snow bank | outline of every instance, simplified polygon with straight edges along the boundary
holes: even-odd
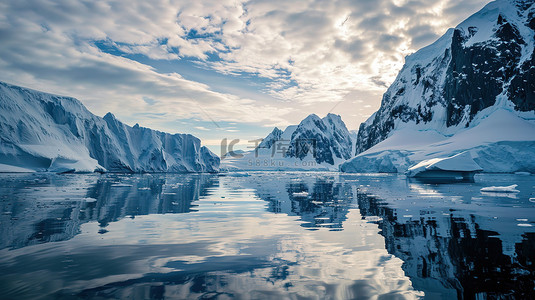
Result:
[[[477,165],[485,172],[501,172],[505,173],[522,172],[535,173],[535,125],[532,120],[526,120],[507,110],[489,108],[474,121],[478,125],[463,130],[451,136],[446,136],[432,130],[422,131],[410,129],[396,130],[385,140],[341,165],[340,170],[344,172],[405,172],[411,166],[423,161],[439,157],[448,157],[468,151]]]

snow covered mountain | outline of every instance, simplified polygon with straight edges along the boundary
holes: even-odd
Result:
[[[219,158],[206,148],[201,146],[198,138],[188,134],[169,134],[137,126],[131,127],[119,121],[109,112],[103,119],[90,113],[77,99],[48,94],[0,82],[0,171],[6,172],[21,171],[80,172],[106,171],[117,172],[217,172],[219,167]]]
[[[527,147],[535,148],[535,133],[533,125],[535,118],[535,5],[533,0],[497,0],[489,4],[443,36],[434,43],[407,57],[404,66],[383,97],[380,109],[360,126],[356,146],[356,157],[342,166],[341,170],[354,172],[369,171],[404,171],[409,165],[437,154],[452,155],[468,149],[475,149],[472,154],[486,172],[505,172],[527,170],[535,171],[535,160],[521,161],[520,155],[533,155]],[[492,165],[491,157],[511,156],[510,165]],[[482,134],[483,127],[491,131]],[[455,137],[461,134],[463,140]],[[521,127],[509,126],[513,123]],[[498,128],[501,124],[507,128]]]
[[[334,166],[336,159],[347,159],[351,157],[351,136],[340,116],[330,113],[321,120],[316,114],[311,114],[301,122],[292,134],[287,152],[287,156],[302,159],[312,153],[317,163],[326,163]]]
[[[284,170],[289,169],[312,170],[337,170],[340,163],[352,157],[353,149],[353,141],[352,136],[339,115],[329,114],[322,119],[313,113],[296,125],[289,126],[283,131],[276,128],[264,139],[259,143],[255,150],[247,153],[242,157],[226,158],[222,161],[223,166],[231,170]]]

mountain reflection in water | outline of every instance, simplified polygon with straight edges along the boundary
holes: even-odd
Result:
[[[210,175],[147,174],[143,175],[42,175],[0,175],[0,269],[0,290],[5,298],[117,298],[152,299],[175,298],[314,299],[397,298],[459,298],[504,297],[529,298],[535,287],[533,262],[535,254],[534,229],[535,203],[530,202],[535,181],[533,176],[478,176],[474,182],[437,185],[411,181],[396,175],[348,175],[333,173],[266,173]],[[519,195],[483,195],[478,189],[491,185],[507,185],[518,184]]]

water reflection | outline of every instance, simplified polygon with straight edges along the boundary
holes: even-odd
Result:
[[[336,176],[318,174],[311,176],[259,174],[247,177],[220,176],[52,176],[45,179],[29,177],[5,178],[1,185],[4,213],[2,222],[14,222],[1,232],[4,249],[0,251],[0,289],[6,298],[107,298],[156,299],[167,298],[190,299],[204,298],[277,299],[342,299],[367,298],[376,296],[414,298],[421,294],[413,289],[410,281],[401,270],[402,261],[386,252],[377,224],[368,223],[351,204],[351,188],[344,187]],[[298,188],[309,193],[306,199],[298,199],[294,194]],[[284,203],[261,199],[280,195]],[[285,208],[273,214],[273,208],[278,205]],[[320,230],[307,230],[314,227]]]
[[[467,186],[451,185],[427,185],[410,183],[404,188],[399,186],[396,194],[380,191],[381,196],[372,195],[378,191],[371,188],[359,193],[357,197],[360,211],[363,216],[379,216],[377,223],[385,240],[386,250],[404,261],[403,270],[410,277],[414,287],[425,292],[427,298],[450,299],[527,299],[532,297],[535,286],[535,234],[531,228],[534,221],[535,207],[528,202],[528,198],[532,193],[533,179],[522,181],[523,192],[520,196],[511,198],[510,195],[491,195],[479,192],[480,184]],[[487,176],[481,179],[503,181],[503,179]],[[520,179],[514,177],[508,179]]]
[[[331,175],[331,176],[292,178],[287,182],[278,180],[280,178],[270,179],[266,179],[262,181],[262,187],[258,187],[258,196],[269,203],[268,207],[268,211],[276,213],[283,213],[292,216],[299,216],[301,221],[305,221],[299,225],[312,230],[318,230],[318,228],[329,228],[333,231],[338,230],[342,230],[343,225],[350,208],[357,208],[352,201],[352,187],[348,185],[342,185],[338,180],[338,175]]]
[[[183,213],[195,211],[194,201],[206,194],[207,189],[214,185],[214,177],[207,175],[186,175],[180,176],[158,175],[123,176],[119,175],[68,175],[40,174],[38,175],[5,175],[0,178],[0,208],[2,212],[1,240],[0,247],[18,248],[39,243],[67,240],[79,233],[81,224],[97,220],[100,227],[99,234],[107,233],[106,228],[110,222],[115,222],[127,216],[133,218],[139,215],[175,213]]]
[[[0,175],[0,269],[0,290],[4,298],[29,299],[47,298],[214,299],[328,299],[383,298],[408,299],[422,297],[449,299],[456,298],[506,297],[527,298],[534,289],[535,229],[535,204],[527,200],[533,197],[534,180],[529,176],[480,177],[474,182],[438,185],[412,181],[399,176],[359,175],[343,175],[332,173],[255,173],[230,175]],[[481,194],[480,187],[487,185],[506,185],[518,183],[520,192],[513,198]]]

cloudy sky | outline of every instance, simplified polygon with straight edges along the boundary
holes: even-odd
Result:
[[[284,127],[298,122],[312,112],[322,116],[329,112],[340,114],[350,129],[354,129],[379,107],[381,96],[402,67],[405,56],[434,41],[447,30],[484,6],[488,0],[307,0],[303,1],[283,0],[199,0],[150,0],[77,1],[71,0],[0,0],[0,80],[44,91],[78,98],[95,114],[102,116],[109,111],[130,125],[136,124],[173,133],[184,132],[195,134],[207,145],[217,145],[223,137],[245,141],[265,136],[275,126]]]

